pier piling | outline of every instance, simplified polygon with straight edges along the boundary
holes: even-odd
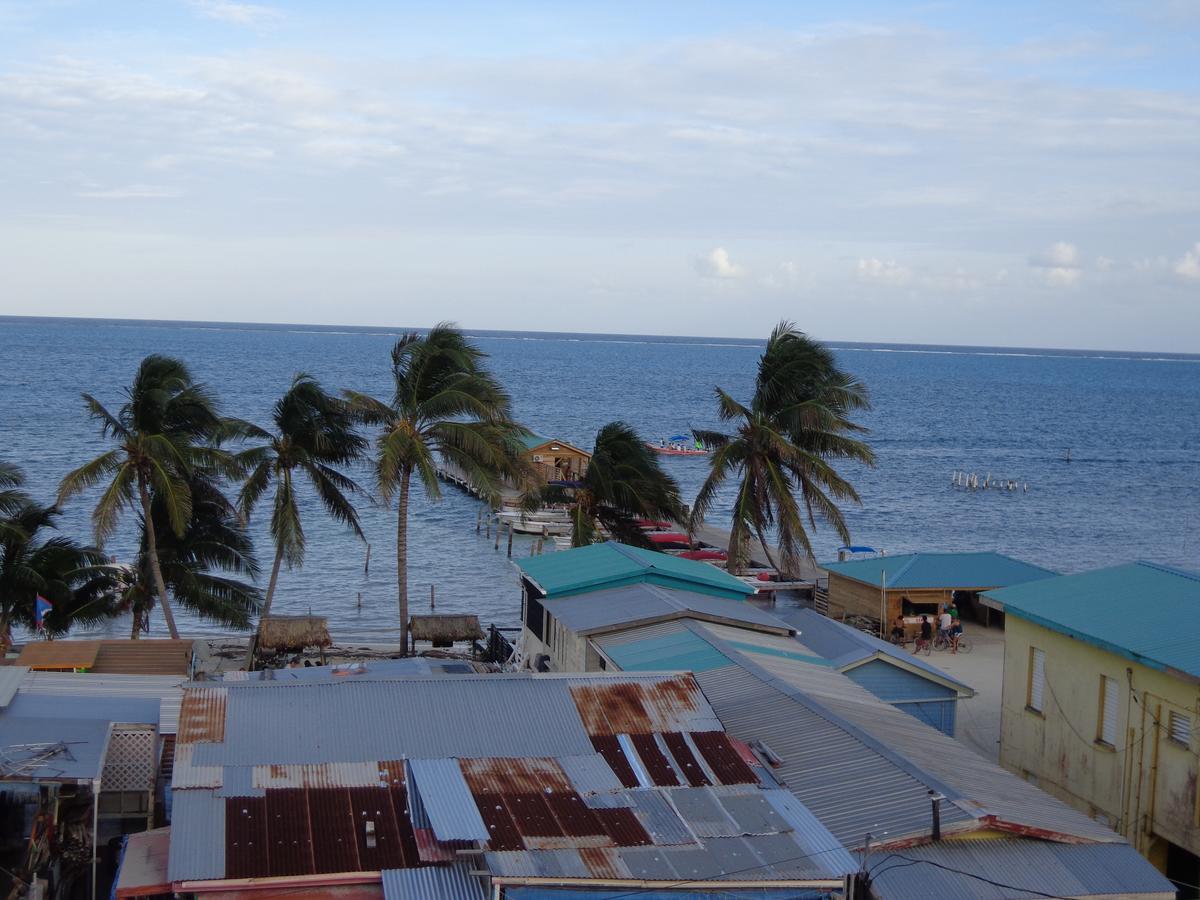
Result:
[[[513,526],[510,522],[508,529],[507,550],[507,557],[512,558],[513,532]]]

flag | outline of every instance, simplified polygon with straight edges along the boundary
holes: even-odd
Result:
[[[36,622],[37,630],[44,630],[44,619],[46,615],[53,610],[53,604],[39,594],[36,597],[35,605],[36,611]]]

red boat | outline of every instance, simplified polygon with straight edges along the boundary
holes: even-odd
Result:
[[[675,532],[653,532],[645,535],[651,543],[661,546],[681,545],[685,547],[690,546],[690,540],[687,534]]]
[[[727,551],[712,549],[696,549],[677,554],[681,558],[700,561],[727,561]]]
[[[640,529],[647,530],[665,530],[674,527],[674,523],[667,521],[642,519],[638,519],[634,522]]]
[[[646,442],[646,446],[655,452],[661,455],[676,456],[707,456],[710,451],[703,449],[669,446],[662,446],[648,442]]]

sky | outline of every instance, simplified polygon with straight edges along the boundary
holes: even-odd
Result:
[[[782,317],[825,339],[1200,352],[1200,0],[975,3],[733,2],[244,3],[233,0],[105,0],[98,2],[0,0],[0,314],[366,325],[407,328],[452,319],[469,328],[761,337]]]

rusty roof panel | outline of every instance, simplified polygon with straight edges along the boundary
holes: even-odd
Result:
[[[225,801],[225,878],[242,878],[262,876],[269,873],[268,862],[266,798],[231,798]]]
[[[456,851],[457,847],[468,848],[474,845],[469,842],[443,842],[439,841],[433,831],[427,828],[415,828],[414,832],[415,842],[421,864],[451,862],[457,859]]]
[[[592,735],[591,740],[597,752],[601,754],[623,786],[627,788],[634,788],[640,785],[632,767],[626,758],[616,735]]]
[[[177,735],[179,744],[205,742],[219,743],[225,740],[225,720],[228,689],[223,687],[188,687],[184,689]]]
[[[176,743],[172,763],[172,786],[174,790],[197,788],[220,788],[223,783],[223,769],[219,766],[202,766],[194,764],[193,757],[197,744]]]
[[[520,834],[524,837],[562,837],[563,832],[541,793],[515,793],[503,795],[503,802],[513,819]]]
[[[614,844],[623,847],[643,846],[652,844],[652,840],[633,810],[625,808],[615,808],[611,809],[593,809],[595,814]]]
[[[600,822],[584,802],[581,796],[574,792],[544,794],[545,800],[560,826],[562,833],[570,837],[594,836],[605,833]]]
[[[521,834],[499,795],[477,795],[475,799],[481,816],[489,833],[488,848],[496,851],[517,851],[524,850],[524,843],[521,838]]]
[[[709,766],[723,784],[754,784],[758,782],[757,778],[723,730],[722,731],[690,732],[690,737]]]
[[[684,734],[677,732],[666,732],[662,737],[675,762],[677,767],[683,774],[689,785],[693,787],[707,786],[711,784],[710,780],[705,774],[703,768],[691,750]]]
[[[313,874],[315,869],[307,794],[305,790],[293,789],[267,791],[266,804],[267,855],[270,876],[280,876]]]
[[[570,782],[562,768],[553,758],[479,758],[458,760],[466,783],[473,794],[514,794],[537,793],[548,790],[559,792],[568,792],[572,790]]]
[[[254,788],[277,790],[292,788],[382,787],[388,786],[393,773],[389,774],[378,761],[355,763],[279,764],[253,766],[253,783]],[[401,772],[398,784],[403,785],[403,776]],[[225,767],[227,773],[236,767]]]
[[[398,819],[393,802],[394,789],[354,787],[349,789],[352,817],[359,858],[364,870],[371,871],[415,865],[419,859],[405,804],[401,804],[402,813]],[[410,860],[406,860],[402,828],[407,827],[407,842],[411,843]]]
[[[390,786],[407,786],[404,760],[383,760],[378,763],[381,783]]]
[[[581,858],[591,877],[601,879],[627,879],[632,878],[632,874],[622,861],[615,849],[605,848],[585,848],[578,851]]]
[[[676,786],[680,784],[679,779],[670,762],[659,747],[653,734],[631,734],[630,738],[644,768],[655,786]]]
[[[317,873],[329,873],[361,871],[355,833],[356,821],[352,815],[349,791],[345,787],[308,791],[308,803],[311,822],[315,825],[313,850],[314,868]]]
[[[699,721],[717,721],[693,678],[688,674],[650,681],[640,680],[617,680],[607,683],[575,683],[571,685],[571,693],[589,735],[688,730],[697,730]]]

